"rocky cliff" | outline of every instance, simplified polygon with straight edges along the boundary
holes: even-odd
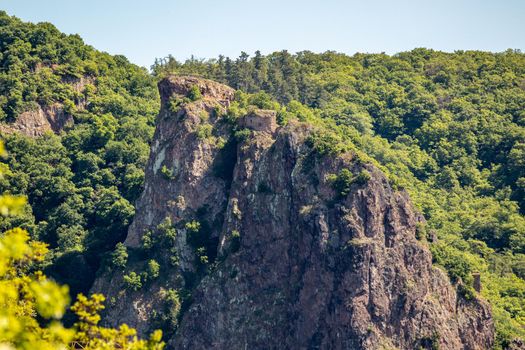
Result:
[[[232,132],[238,125],[224,113],[234,96],[233,89],[210,81],[187,77],[169,77],[159,83],[162,104],[146,173],[145,189],[137,205],[137,213],[125,242],[128,255],[126,267],[104,270],[92,290],[106,293],[110,302],[103,321],[108,324],[127,323],[145,332],[157,327],[163,327],[170,347],[174,349],[318,348],[327,349],[407,349],[439,347],[443,349],[490,349],[493,341],[494,328],[489,306],[476,296],[465,298],[449,281],[445,273],[432,265],[429,250],[416,239],[416,232],[424,220],[412,207],[406,192],[394,191],[381,171],[350,154],[332,156],[319,153],[312,142],[313,127],[294,121],[272,133],[253,130],[234,137]],[[342,192],[334,185],[334,177],[344,169],[351,179]],[[153,259],[161,269],[151,268]]]
[[[0,133],[4,133],[9,134],[17,132],[30,137],[37,137],[42,135],[46,132],[53,132],[58,133],[68,124],[73,123],[73,118],[65,112],[63,106],[59,103],[42,107],[36,103],[35,108],[21,113],[14,122],[8,123],[0,123]]]
[[[56,102],[49,105],[43,105],[36,103],[29,109],[19,114],[15,120],[10,122],[0,122],[0,132],[5,134],[18,133],[31,137],[38,137],[47,132],[53,132],[58,134],[66,127],[72,125],[74,121],[72,115],[67,113],[62,103]],[[72,90],[76,92],[78,97],[75,101],[75,107],[79,110],[85,110],[87,102],[85,96],[83,96],[84,89],[87,84],[94,84],[94,79],[90,77],[81,77],[79,78],[63,78],[62,81],[68,84]],[[36,71],[42,68],[39,65]]]

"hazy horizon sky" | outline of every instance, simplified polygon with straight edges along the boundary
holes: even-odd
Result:
[[[25,21],[35,22],[50,22],[67,34],[78,33],[89,44],[100,50],[127,56],[134,63],[149,67],[156,57],[164,57],[170,54],[181,61],[193,55],[199,58],[216,57],[220,54],[236,58],[242,50],[251,54],[257,49],[264,54],[285,49],[291,52],[306,50],[317,52],[332,50],[352,55],[357,52],[385,52],[391,54],[419,47],[425,47],[443,51],[468,50],[503,51],[509,48],[525,50],[525,0],[364,0],[360,1],[326,0],[321,1],[301,0],[268,0],[264,1],[236,0],[213,1],[209,0],[152,0],[148,1],[128,0],[93,0],[89,1],[69,0],[0,0],[0,9]]]

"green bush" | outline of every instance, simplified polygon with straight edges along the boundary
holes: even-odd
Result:
[[[202,94],[199,87],[196,85],[192,85],[189,90],[187,94],[187,97],[192,101],[196,101],[202,98]]]
[[[174,171],[170,169],[165,165],[163,165],[160,170],[161,172],[161,173],[166,180],[173,180],[175,177],[173,172]]]
[[[366,184],[370,179],[371,177],[367,170],[362,170],[358,175],[354,176],[352,172],[345,168],[340,171],[338,175],[332,174],[326,179],[332,184],[332,188],[336,191],[338,198],[345,198],[350,192],[352,184],[362,185]]]
[[[154,244],[154,242],[151,231],[146,231],[141,238],[142,248],[147,251],[148,251],[153,248]]]
[[[364,185],[371,179],[371,175],[370,174],[367,170],[364,169],[360,171],[360,172],[354,179],[354,183],[358,184],[359,185]]]
[[[136,272],[133,271],[123,277],[125,288],[130,289],[134,291],[137,291],[142,288],[142,281],[141,276],[136,273]]]
[[[125,245],[119,242],[116,246],[114,251],[111,256],[111,262],[114,267],[121,268],[125,268],[127,263],[128,257],[127,249]]]
[[[344,147],[339,136],[333,133],[327,131],[321,133],[319,132],[311,135],[307,138],[306,142],[320,157],[325,156],[336,156],[343,152],[344,152]]]
[[[150,259],[148,262],[146,271],[147,275],[147,280],[152,280],[158,278],[160,274],[160,267],[159,263],[154,260],[155,259]]]
[[[457,288],[457,292],[466,300],[469,301],[474,299],[475,297],[475,292],[472,287],[467,286],[461,283],[462,284],[458,284]]]
[[[247,141],[251,136],[251,131],[248,129],[242,129],[235,132],[234,136],[237,141],[237,142],[241,143]]]
[[[444,244],[440,242],[440,243],[431,245],[430,247],[434,263],[441,265],[446,269],[450,278],[453,283],[457,283],[460,281],[467,285],[471,285],[472,281],[472,275],[471,277],[472,268],[464,256],[465,252],[462,252],[455,248]]]
[[[196,249],[196,253],[198,258],[198,260],[201,265],[205,265],[209,263],[209,260],[206,249],[205,247],[200,247]]]
[[[198,125],[196,133],[198,139],[203,140],[204,140],[211,137],[212,135],[213,126],[210,124],[206,123],[204,124]]]
[[[177,291],[173,289],[168,289],[165,293],[164,297],[165,303],[165,311],[163,315],[164,321],[171,330],[172,330],[178,326],[178,319],[181,309],[181,301],[179,295]]]
[[[194,221],[188,222],[185,225],[185,227],[190,235],[198,233],[201,227],[201,225],[198,221],[192,220]]]
[[[174,227],[170,218],[166,217],[157,227],[158,235],[162,240],[170,245],[174,245],[176,240],[177,232],[176,228]]]
[[[191,100],[187,97],[179,98],[181,97],[171,97],[168,102],[168,110],[172,113],[174,114],[178,112],[184,104],[189,103]]]
[[[145,251],[149,251],[154,248],[174,248],[175,242],[177,235],[177,229],[173,226],[170,218],[166,217],[162,222],[157,225],[155,232],[153,232],[150,230],[146,231],[141,238],[142,247]]]
[[[332,183],[332,187],[340,198],[345,197],[350,191],[351,186],[354,181],[354,177],[351,171],[345,168],[341,170],[337,176],[331,176],[328,180]]]

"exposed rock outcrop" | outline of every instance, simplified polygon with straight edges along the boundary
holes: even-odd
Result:
[[[140,332],[146,332],[152,325],[152,310],[164,310],[164,292],[169,289],[179,290],[189,286],[182,276],[196,274],[195,253],[187,242],[184,224],[195,219],[198,212],[200,221],[210,222],[211,236],[218,240],[227,199],[227,190],[231,174],[217,174],[216,168],[222,167],[228,168],[224,153],[233,149],[228,143],[221,149],[217,143],[230,138],[231,128],[220,116],[234,98],[234,90],[218,83],[191,77],[170,77],[159,82],[162,104],[156,123],[157,125],[145,175],[148,180],[141,196],[136,205],[136,215],[130,227],[125,243],[131,253],[141,249],[143,236],[149,232],[160,235],[156,227],[167,218],[178,228],[175,244],[175,252],[170,252],[170,247],[159,247],[162,251],[150,252],[148,258],[154,257],[163,263],[166,274],[167,281],[153,281],[148,287],[148,291],[126,291],[123,286],[122,274],[118,272],[103,277],[95,281],[94,290],[99,291],[115,299],[115,303],[108,308],[106,320],[109,324],[125,322],[134,325]],[[191,103],[187,103],[175,111],[173,105],[177,99],[183,99],[192,86],[198,86],[204,97]],[[134,263],[128,263],[127,271],[144,269],[144,259]],[[204,139],[198,132],[209,128],[213,125],[213,134]],[[171,253],[177,260],[175,267],[169,260]]]
[[[262,132],[273,133],[277,130],[276,112],[271,110],[254,110],[249,113],[241,118],[240,117],[239,124],[242,127],[249,128],[249,129]]]
[[[39,105],[35,105],[34,109],[21,113],[13,123],[0,123],[0,133],[6,133],[8,134],[16,132],[32,137],[37,137],[42,135],[46,132],[53,132],[57,133],[64,128],[64,126],[73,122],[72,117],[65,112],[61,104],[54,104],[43,108]]]
[[[35,103],[32,109],[20,113],[14,121],[5,123],[0,123],[0,133],[10,134],[16,132],[31,137],[38,137],[47,132],[59,133],[67,126],[72,125],[74,121],[72,116],[65,111],[63,104],[57,102],[50,105],[42,105]],[[86,85],[95,83],[93,77],[63,77],[62,81],[70,85],[73,90],[77,93],[77,97],[75,101],[75,105],[78,110],[84,110],[87,104],[87,100],[83,93]],[[41,64],[35,68],[35,71],[42,69]]]
[[[274,133],[251,131],[251,136],[236,144],[231,138],[231,123],[221,115],[233,98],[233,89],[210,81],[184,77],[171,77],[159,82],[162,106],[147,168],[145,190],[137,205],[137,213],[125,242],[130,254],[126,271],[107,271],[95,282],[94,291],[103,291],[112,301],[103,319],[107,324],[128,323],[143,333],[160,325],[167,331],[168,345],[175,349],[265,349],[269,348],[374,349],[401,349],[430,348],[437,344],[442,349],[490,349],[493,341],[494,327],[489,306],[477,296],[468,301],[460,295],[442,271],[432,266],[429,250],[415,238],[417,225],[425,220],[412,208],[407,193],[394,191],[381,171],[349,154],[335,157],[318,155],[308,141],[313,129],[309,125],[291,122]],[[122,276],[143,269],[151,257],[161,262],[161,277],[153,279],[144,276],[142,289],[131,290]],[[346,168],[353,174],[367,174],[351,184],[346,194],[337,193],[328,178]],[[185,301],[178,321],[167,317],[175,306],[167,298],[170,289],[177,290]],[[200,100],[182,105],[175,112],[173,101],[187,94],[196,84],[204,97]],[[176,235],[158,227],[168,217],[177,231]],[[158,245],[151,251],[152,241]]]

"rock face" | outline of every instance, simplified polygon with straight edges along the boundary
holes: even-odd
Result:
[[[243,127],[248,128],[255,131],[260,131],[270,133],[274,133],[277,128],[276,116],[276,112],[271,110],[255,110],[257,111],[252,111],[244,117],[240,118],[239,122],[239,126]]]
[[[54,104],[43,108],[39,105],[35,105],[35,109],[21,113],[13,123],[5,123],[0,124],[0,132],[9,134],[16,132],[32,137],[37,137],[42,135],[46,132],[53,132],[57,133],[64,128],[65,125],[73,122],[72,117],[64,112],[62,105],[58,104]]]
[[[410,349],[439,347],[443,349],[490,349],[493,343],[494,327],[489,306],[475,295],[470,301],[461,296],[442,271],[432,266],[429,250],[415,238],[417,227],[425,220],[414,211],[406,193],[394,191],[379,170],[349,154],[336,157],[318,154],[311,144],[312,127],[292,121],[274,133],[253,131],[240,142],[230,141],[232,124],[221,114],[233,99],[232,89],[213,82],[184,77],[172,77],[159,82],[162,105],[146,174],[145,190],[137,205],[137,213],[125,243],[130,254],[125,271],[105,271],[95,283],[94,290],[104,292],[111,301],[103,320],[110,325],[126,322],[143,333],[159,326],[164,327],[169,347],[175,349],[257,349],[278,348],[301,349]],[[141,289],[133,290],[124,281],[124,275],[143,269],[153,256],[161,263],[160,277],[146,280]],[[356,177],[345,194],[337,193],[328,178],[346,168]],[[184,104],[176,111],[172,106],[196,84],[204,96],[201,100]],[[184,300],[178,319],[167,317],[177,306],[165,296],[175,289]],[[171,223],[177,233],[166,236],[163,222]],[[151,241],[161,242],[147,254]]]
[[[4,123],[0,123],[0,133],[4,133],[8,134],[15,133],[19,133],[31,137],[39,137],[48,132],[60,133],[66,126],[74,124],[73,117],[64,110],[64,106],[60,103],[54,103],[50,105],[35,104],[34,108],[19,114],[14,122]],[[78,96],[75,101],[75,105],[78,110],[84,110],[88,104],[83,92],[87,84],[94,84],[94,79],[90,77],[70,77],[61,79],[63,82],[69,84]],[[36,72],[43,67],[40,65],[36,67]]]

